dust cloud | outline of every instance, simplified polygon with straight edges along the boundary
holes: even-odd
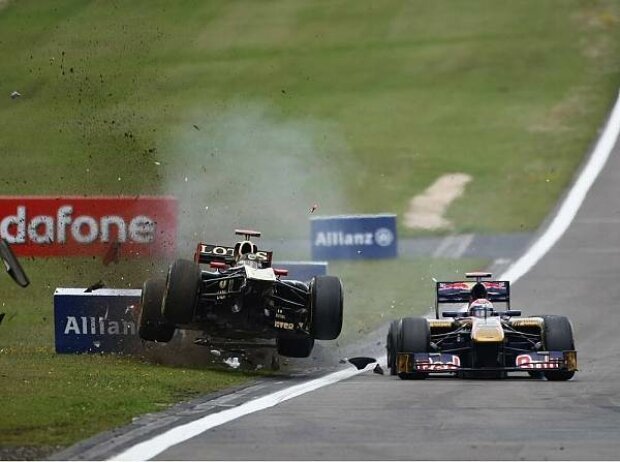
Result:
[[[292,120],[268,105],[255,103],[251,104],[236,102],[216,111],[192,110],[173,131],[172,141],[164,149],[170,155],[162,164],[166,193],[174,195],[179,200],[179,254],[191,255],[198,241],[221,244],[234,243],[234,228],[247,228],[262,231],[264,239],[308,239],[310,210],[315,203],[319,206],[316,215],[343,214],[348,209],[339,166],[348,150],[333,125],[310,118]]]

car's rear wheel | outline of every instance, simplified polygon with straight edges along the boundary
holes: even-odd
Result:
[[[161,311],[162,301],[165,288],[165,279],[149,279],[144,283],[141,296],[141,309],[138,321],[138,330],[139,336],[144,340],[168,343],[172,338],[175,330],[174,326],[166,322],[162,316]]]
[[[162,312],[165,319],[171,323],[178,325],[188,324],[192,322],[199,295],[201,280],[201,270],[198,264],[192,261],[181,259],[177,259],[170,267],[166,282],[166,287],[163,299]]]
[[[332,340],[337,338],[340,334],[342,328],[343,312],[343,292],[341,282],[339,278],[332,276],[316,276],[310,283],[311,309],[310,318],[310,331],[312,338],[320,340]]]
[[[399,322],[398,320],[395,320],[390,323],[386,341],[387,357],[387,362],[390,373],[392,376],[397,374],[396,359],[398,350],[397,345]]]
[[[277,350],[279,355],[288,357],[299,358],[305,358],[310,356],[314,345],[314,339],[311,337],[299,337],[277,338]]]
[[[548,351],[559,351],[574,350],[574,341],[572,327],[567,317],[555,315],[543,315],[544,323],[544,329],[543,333],[544,339],[544,348]],[[560,370],[551,370],[542,372],[546,379],[552,381],[565,381],[571,379],[574,375],[574,371]]]
[[[426,319],[421,317],[410,317],[401,319],[397,346],[399,352],[416,353],[424,353],[429,351],[430,335],[428,324]],[[429,373],[415,372],[409,373],[399,373],[399,378],[407,380],[421,380],[427,378]]]

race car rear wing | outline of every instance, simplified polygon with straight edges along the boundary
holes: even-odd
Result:
[[[212,262],[222,262],[228,265],[232,265],[237,261],[235,255],[235,248],[233,247],[222,246],[199,243],[194,256],[194,262],[201,264],[209,264]],[[273,251],[263,251],[259,250],[253,253],[263,261],[263,267],[269,267],[271,266]]]
[[[509,310],[510,308],[510,285],[509,281],[481,281],[477,282],[469,281],[446,281],[446,282],[436,282],[436,305],[435,303],[436,318],[439,319],[439,304],[446,303],[470,303],[471,288],[477,283],[483,284],[487,292],[486,298],[491,302],[506,303]]]

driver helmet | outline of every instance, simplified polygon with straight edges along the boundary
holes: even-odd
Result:
[[[480,298],[473,301],[469,308],[469,315],[475,317],[486,317],[491,316],[494,312],[494,308],[492,303],[488,299],[484,298]]]
[[[250,241],[242,241],[237,243],[236,244],[234,250],[235,257],[239,260],[243,258],[245,255],[255,253],[258,251],[257,246]]]
[[[478,282],[471,288],[470,295],[470,302],[472,302],[478,299],[486,299],[488,294],[487,290],[484,284],[480,282]]]

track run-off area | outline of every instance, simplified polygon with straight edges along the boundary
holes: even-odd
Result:
[[[512,306],[527,315],[559,314],[568,316],[573,324],[580,371],[569,382],[548,382],[519,375],[503,380],[464,380],[442,377],[413,382],[350,367],[323,376],[283,383],[225,397],[214,404],[204,403],[204,412],[188,412],[188,419],[169,419],[129,438],[120,433],[99,440],[98,446],[108,449],[96,451],[96,444],[72,458],[107,458],[113,460],[220,460],[371,459],[474,460],[617,459],[620,452],[620,370],[618,366],[620,309],[620,147],[617,136],[620,129],[620,106],[617,102],[599,139],[571,187],[527,252],[500,277],[513,281]]]

